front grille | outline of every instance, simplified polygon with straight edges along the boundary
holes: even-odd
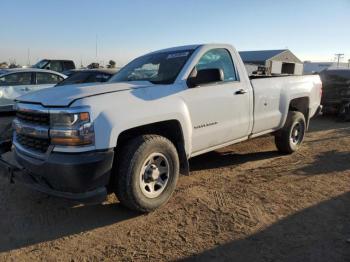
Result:
[[[50,115],[48,110],[39,105],[28,104],[22,103],[16,103],[16,119],[12,122],[15,129],[15,135],[14,139],[16,143],[24,149],[38,153],[46,153],[48,149],[50,144],[50,140],[48,135],[50,124]]]
[[[23,111],[18,111],[16,114],[17,118],[25,122],[33,124],[44,125],[49,126],[50,122],[50,117],[48,113],[27,112]]]
[[[35,138],[30,136],[18,134],[16,134],[16,141],[22,146],[27,149],[28,149],[42,153],[43,153],[47,152],[49,145],[49,140],[47,139]]]
[[[46,153],[49,146],[49,138],[43,138],[31,136],[27,134],[21,134],[16,133],[16,140],[19,144],[25,148],[40,153]],[[50,124],[50,119],[49,114],[44,112],[30,111],[22,111],[20,110],[16,112],[16,116],[19,121],[35,126],[47,127],[48,128]]]

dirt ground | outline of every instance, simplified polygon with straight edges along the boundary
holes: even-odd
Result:
[[[169,260],[206,261],[350,261],[350,216],[350,123],[340,123],[328,118],[321,117],[312,121],[310,131],[302,148],[298,153],[288,156],[278,155],[272,137],[264,137],[209,153],[191,160],[191,174],[187,177],[181,177],[176,191],[168,204],[151,214],[141,215],[130,211],[120,206],[113,196],[104,205],[85,206],[54,198],[32,191],[20,185],[9,185],[5,179],[0,178],[0,260],[5,261],[161,261]]]

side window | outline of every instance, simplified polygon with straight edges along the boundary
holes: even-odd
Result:
[[[106,74],[96,74],[95,78],[96,80],[96,82],[105,82],[109,80],[111,76],[112,75]]]
[[[58,83],[63,80],[62,79],[60,76],[54,74],[48,73],[41,73],[37,72],[36,75],[36,82],[38,85],[43,84],[54,84]]]
[[[53,71],[62,72],[63,70],[62,65],[60,61],[51,61],[47,67],[49,67],[47,68]]]
[[[227,49],[212,49],[203,55],[196,66],[197,71],[198,70],[205,69],[222,69],[224,73],[224,81],[235,81],[238,79],[236,74],[231,56]]]
[[[32,73],[28,72],[24,73],[15,73],[7,75],[4,76],[0,78],[0,86],[10,86],[27,85],[31,85],[31,77]]]
[[[72,63],[74,62],[68,61],[64,61],[63,64],[64,70],[70,70],[75,68],[74,64]]]

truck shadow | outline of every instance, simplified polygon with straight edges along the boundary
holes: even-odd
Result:
[[[271,159],[276,157],[281,156],[276,149],[275,151],[255,152],[249,153],[243,154],[245,153],[237,153],[228,151],[224,152],[213,151],[190,159],[190,171],[196,171],[212,169],[220,168],[237,165],[242,164],[247,162],[258,161],[267,159]]]
[[[349,211],[350,201],[350,191],[344,194],[303,210],[295,214],[291,215],[259,232],[241,239],[235,240],[199,254],[186,258],[180,261],[240,261],[244,262],[257,261],[343,261],[349,261],[350,255],[349,245],[346,240],[350,238],[350,215]]]
[[[19,185],[19,188],[12,188],[1,193],[5,196],[0,200],[1,210],[0,230],[1,234],[0,239],[0,253],[60,238],[114,224],[140,216],[140,214],[129,210],[119,205],[119,203],[106,204],[102,205],[73,206],[72,202],[57,199],[35,192],[31,191]],[[11,198],[10,203],[4,202],[6,196],[7,201]]]
[[[345,122],[339,121],[336,117],[326,116],[319,116],[310,120],[309,132],[316,132],[321,131],[336,130],[341,132],[344,133],[350,134],[350,122]]]
[[[331,150],[332,151],[327,151],[315,156],[315,160],[310,164],[301,168],[296,170],[296,174],[300,173],[304,175],[316,175],[329,174],[335,172],[342,172],[350,170],[350,152],[342,152]]]

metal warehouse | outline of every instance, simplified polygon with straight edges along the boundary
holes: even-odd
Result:
[[[298,75],[303,75],[303,62],[294,55],[290,50],[286,49],[282,49],[280,50],[272,50],[250,51],[243,51],[239,52],[243,61],[245,64],[249,74],[253,73],[253,72],[258,70],[258,68],[263,67],[266,69],[266,74],[277,75],[281,74]]]

